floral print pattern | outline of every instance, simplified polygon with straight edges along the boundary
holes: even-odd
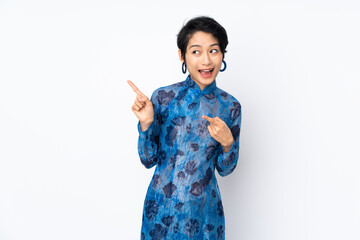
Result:
[[[180,82],[156,89],[150,99],[154,107],[154,121],[146,131],[141,131],[140,120],[138,124],[138,151],[141,163],[147,168],[156,167],[145,198],[143,211],[142,224],[140,236],[142,240],[162,240],[169,239],[174,240],[178,239],[225,240],[225,219],[223,206],[219,189],[215,175],[215,168],[222,177],[232,173],[236,167],[239,155],[239,140],[241,124],[241,106],[236,98],[216,86],[216,80],[201,91],[198,85],[188,76],[185,81]],[[210,134],[207,128],[210,122],[200,117],[203,115],[214,117],[218,117],[226,123],[232,133],[234,140],[233,144],[228,152],[224,152],[223,147]]]

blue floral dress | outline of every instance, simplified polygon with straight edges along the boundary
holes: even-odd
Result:
[[[237,163],[239,152],[239,139],[241,123],[241,106],[236,98],[217,87],[215,80],[202,91],[189,75],[186,80],[156,89],[150,97],[154,107],[154,121],[146,131],[141,131],[140,120],[138,124],[139,137],[138,142],[138,151],[141,162],[146,168],[151,168],[156,165],[155,171],[147,191],[143,209],[141,233],[141,240],[179,239],[220,240],[225,239],[225,219],[221,197],[215,174],[215,167],[220,176],[225,176],[233,172]],[[213,117],[217,116],[225,122],[230,129],[234,138],[233,144],[229,152],[224,152],[221,144],[211,137],[207,127],[210,123],[201,117],[203,115]]]

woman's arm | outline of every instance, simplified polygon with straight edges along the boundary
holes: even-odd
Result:
[[[242,116],[241,111],[241,107],[240,103],[236,103],[233,109],[231,110],[233,110],[235,114],[235,118],[232,122],[231,126],[229,127],[233,136],[233,143],[229,151],[225,152],[224,146],[220,145],[219,148],[219,152],[218,157],[216,162],[216,166],[215,166],[220,176],[226,176],[233,172],[237,164],[238,159],[239,155],[239,142],[241,123]],[[237,114],[235,113],[238,112]]]
[[[152,95],[150,99],[153,105],[154,109],[154,120],[146,130],[142,131],[140,120],[139,119],[137,127],[139,132],[138,145],[138,151],[141,162],[148,169],[154,166],[157,162],[157,155],[159,148],[160,123],[157,115],[158,113],[158,107],[156,101],[157,90],[155,90]]]

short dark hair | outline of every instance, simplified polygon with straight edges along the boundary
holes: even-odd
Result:
[[[193,18],[186,23],[182,28],[177,36],[177,45],[181,52],[182,57],[185,61],[185,55],[187,46],[190,39],[195,32],[201,31],[212,34],[215,39],[219,42],[219,46],[224,58],[226,52],[226,48],[228,44],[228,39],[226,31],[221,25],[212,18],[203,16]]]

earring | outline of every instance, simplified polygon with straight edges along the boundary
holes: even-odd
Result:
[[[219,72],[224,72],[226,70],[227,66],[226,62],[223,60],[222,61],[223,65],[224,63],[224,68],[219,70],[221,71]]]
[[[182,67],[182,72],[185,74],[187,70],[187,68],[185,64],[185,62],[183,62]]]

